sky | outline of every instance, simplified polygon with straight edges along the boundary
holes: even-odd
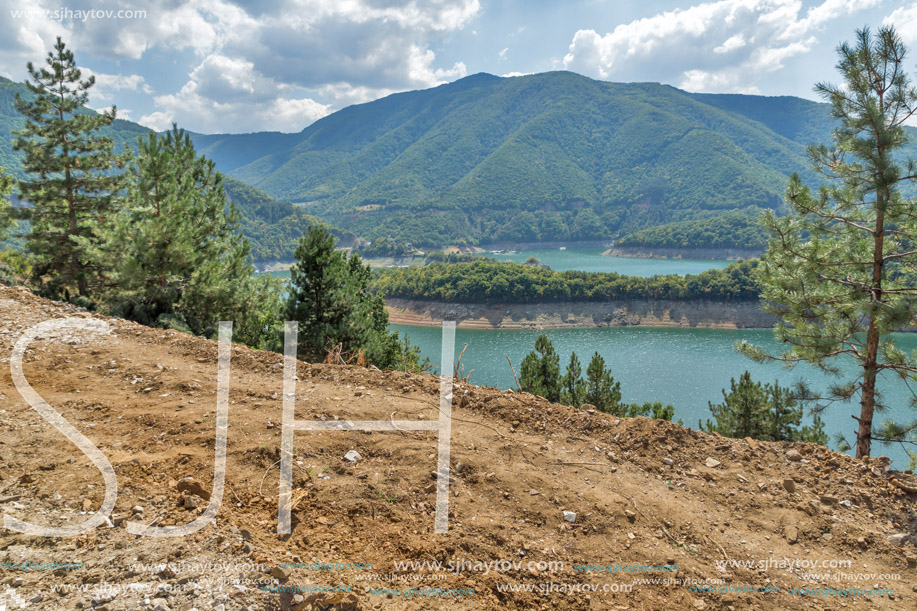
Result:
[[[96,109],[117,105],[118,116],[161,131],[173,123],[198,133],[297,132],[323,116],[351,104],[366,102],[399,91],[432,87],[480,72],[506,76],[565,69],[608,82],[655,81],[696,92],[789,95],[817,99],[812,89],[816,81],[838,81],[836,48],[840,42],[853,39],[856,28],[893,25],[912,50],[907,67],[917,81],[917,0],[408,0],[174,0],[154,1],[0,0],[0,75],[19,81],[27,79],[26,62],[42,63],[58,35],[73,49],[78,66],[97,77],[89,103]]]

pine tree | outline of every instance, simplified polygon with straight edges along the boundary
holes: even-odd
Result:
[[[312,225],[301,239],[295,252],[296,262],[291,269],[291,278],[285,316],[300,323],[298,353],[301,357],[314,362],[324,361],[330,353],[339,354],[347,362],[364,362],[385,369],[396,369],[421,373],[429,369],[429,362],[421,357],[418,348],[411,345],[406,335],[402,341],[397,332],[388,332],[389,320],[382,297],[370,294],[371,268],[355,253],[348,257],[335,249],[335,238],[324,226]]]
[[[767,439],[769,435],[767,391],[761,383],[752,381],[750,372],[745,371],[737,384],[734,378],[730,380],[730,391],[723,390],[724,403],[717,404],[709,403],[709,408],[716,422],[708,420],[706,426],[701,424],[700,428],[708,432],[717,432],[724,436],[736,438],[750,437],[756,439]]]
[[[546,335],[542,334],[536,338],[535,349],[526,356],[521,363],[519,383],[521,390],[543,397],[552,402],[559,402],[561,397],[561,387],[559,358],[552,344]]]
[[[905,71],[906,48],[892,28],[881,28],[875,38],[867,28],[857,32],[857,46],[840,45],[838,67],[845,85],[818,84],[815,89],[830,103],[833,116],[839,121],[832,148],[814,145],[808,149],[814,168],[832,181],[814,193],[793,175],[785,197],[791,213],[782,217],[769,212],[763,219],[772,236],[757,274],[766,309],[781,319],[775,327],[776,342],[790,347],[776,357],[750,345],[740,345],[744,353],[759,361],[772,357],[790,363],[805,361],[834,376],[841,376],[837,358],[851,358],[859,365],[859,375],[834,385],[827,394],[818,398],[830,401],[845,400],[859,396],[860,410],[856,440],[856,457],[870,456],[872,441],[906,440],[916,426],[887,423],[884,434],[876,435],[873,422],[875,411],[883,408],[877,386],[878,372],[887,371],[905,379],[917,373],[917,362],[896,346],[892,332],[911,325],[917,315],[917,289],[913,281],[917,267],[917,215],[913,201],[905,201],[901,189],[917,180],[917,163],[901,159],[900,151],[906,139],[904,124],[917,111],[917,89],[911,86]]]
[[[765,385],[752,380],[750,372],[744,371],[738,383],[733,378],[730,383],[730,391],[723,390],[724,402],[719,404],[708,404],[714,420],[700,425],[701,429],[707,432],[717,432],[727,437],[738,438],[748,437],[768,441],[810,441],[824,445],[828,441],[823,429],[823,423],[818,413],[813,414],[813,425],[800,428],[803,412],[797,392],[781,387],[777,381]]]
[[[578,358],[575,352],[572,352],[569,363],[562,381],[562,387],[561,399],[563,403],[575,407],[579,407],[584,401],[586,390],[585,383],[582,379],[582,369]]]
[[[123,205],[103,235],[104,241],[97,249],[97,257],[108,261],[110,266],[103,292],[106,308],[113,313],[151,326],[169,326],[204,335],[213,335],[219,320],[234,320],[234,336],[238,340],[261,348],[271,332],[268,327],[277,325],[281,306],[279,282],[266,277],[253,278],[254,270],[248,259],[248,243],[237,230],[238,216],[232,204],[227,204],[221,177],[210,160],[197,154],[187,133],[174,126],[172,130],[162,135],[152,133],[138,141],[138,150],[123,177]],[[93,245],[77,239],[92,253]]]
[[[596,406],[600,411],[617,414],[622,407],[621,400],[620,382],[616,382],[612,376],[610,370],[606,369],[604,359],[595,351],[586,371],[586,387],[585,402]]]
[[[775,381],[773,385],[765,386],[767,417],[767,439],[774,441],[795,441],[798,435],[795,427],[800,424],[803,410],[799,405],[795,394]]]
[[[85,298],[98,275],[100,262],[88,258],[85,243],[95,239],[96,230],[106,224],[110,215],[115,178],[106,173],[119,164],[118,158],[112,154],[112,139],[97,135],[98,130],[114,121],[116,108],[98,114],[84,108],[95,80],[93,76],[82,81],[72,53],[58,36],[54,49],[46,59],[47,67],[36,69],[30,61],[27,67],[32,80],[25,83],[33,96],[27,100],[16,94],[16,109],[26,117],[25,128],[16,132],[13,149],[23,153],[23,167],[33,178],[20,184],[21,197],[33,205],[26,211],[31,228],[28,238],[28,248],[36,257],[35,274],[48,294],[68,296],[73,289]],[[82,246],[74,238],[84,238]]]

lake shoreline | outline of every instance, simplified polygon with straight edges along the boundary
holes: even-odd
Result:
[[[660,327],[726,329],[764,329],[773,327],[775,319],[761,310],[757,301],[730,303],[705,300],[689,301],[659,300],[620,300],[612,302],[571,302],[516,304],[497,303],[487,304],[448,303],[390,298],[385,300],[390,324],[439,326],[443,320],[456,320],[458,328],[479,329],[546,329],[624,327]]]
[[[677,248],[622,246],[613,246],[601,254],[605,256],[623,257],[632,258],[669,259],[725,260],[734,261],[739,261],[757,258],[763,254],[763,250],[759,249],[735,248]]]

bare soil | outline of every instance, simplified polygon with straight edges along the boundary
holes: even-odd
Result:
[[[664,421],[627,419],[556,405],[534,396],[457,383],[454,395],[449,533],[434,535],[436,432],[298,432],[295,437],[293,534],[277,535],[282,356],[237,346],[232,349],[227,484],[221,509],[212,523],[188,538],[150,538],[128,534],[125,519],[161,526],[188,523],[202,511],[191,492],[207,495],[213,483],[217,342],[109,318],[111,334],[43,338],[31,344],[23,370],[33,388],[102,450],[114,466],[120,492],[111,523],[71,539],[34,537],[0,529],[0,609],[149,609],[917,609],[915,477],[886,471],[886,460],[859,461],[815,445],[765,443],[711,436]],[[88,460],[20,397],[12,382],[8,360],[15,342],[29,326],[57,317],[91,317],[74,307],[40,299],[22,289],[0,287],[0,510],[19,519],[52,526],[80,523],[99,508],[104,492],[102,476]],[[299,363],[295,413],[298,420],[438,419],[439,379],[363,368]],[[579,572],[573,565],[615,565],[678,565],[671,573]],[[394,568],[401,561],[465,564],[464,570]],[[790,561],[816,562],[841,568],[792,568]],[[858,595],[833,596],[824,588],[859,588]],[[728,561],[773,563],[769,566],[717,566]],[[819,589],[807,595],[790,595],[788,588]],[[361,454],[355,463],[342,458],[351,449]],[[335,571],[309,563],[339,563]],[[480,563],[517,562],[519,568]],[[338,587],[338,592],[315,592],[317,587]],[[187,486],[189,476],[204,490]]]

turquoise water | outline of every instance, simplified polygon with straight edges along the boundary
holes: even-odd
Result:
[[[533,256],[556,271],[573,270],[591,272],[615,272],[625,275],[648,277],[655,275],[674,274],[681,275],[696,274],[709,269],[726,267],[731,261],[721,260],[664,259],[603,256],[601,248],[564,249],[552,249],[526,250],[508,254],[481,253],[480,255],[503,261],[522,263],[529,257]]]
[[[728,388],[732,377],[737,378],[747,369],[756,381],[772,382],[776,379],[788,386],[802,378],[815,388],[825,389],[830,379],[807,364],[788,370],[778,363],[757,364],[735,352],[734,345],[743,339],[769,349],[777,348],[770,330],[727,330],[631,327],[627,328],[570,329],[545,331],[559,353],[563,369],[572,351],[576,351],[584,370],[594,351],[598,351],[620,384],[625,402],[658,402],[675,405],[677,419],[681,418],[686,426],[698,428],[698,421],[709,418],[708,402],[722,402],[722,388]],[[461,362],[472,383],[506,389],[515,385],[506,357],[510,358],[518,373],[521,360],[532,349],[539,331],[521,330],[459,330],[456,336],[456,359],[464,344],[469,345]],[[911,393],[902,381],[890,378],[879,378],[889,409],[875,417],[877,423],[889,417],[904,421],[912,420],[916,413],[910,407]],[[408,336],[436,366],[440,362],[441,328],[393,325]],[[841,431],[852,445],[855,423],[850,416],[858,412],[858,404],[831,405],[822,415],[829,437]],[[907,467],[905,451],[898,445],[885,446],[874,442],[873,453],[890,456],[899,470]],[[909,352],[917,348],[917,334],[899,334],[896,338],[901,348]],[[846,370],[851,373],[854,368],[851,361]]]

